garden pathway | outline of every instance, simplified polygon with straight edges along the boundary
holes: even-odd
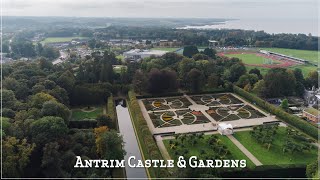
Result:
[[[157,135],[155,136],[156,142],[157,144],[161,153],[165,160],[170,160],[171,158],[168,152],[166,147],[165,146],[163,142],[163,139],[161,135]]]
[[[230,135],[226,136],[243,152],[256,166],[261,166],[262,164],[259,160],[244,147],[234,136]]]
[[[150,117],[147,110],[146,109],[144,104],[140,98],[138,101],[138,103],[145,119],[152,134],[173,133],[184,133],[201,132],[216,131],[217,127],[213,125],[217,123],[206,111],[206,106],[198,105],[195,101],[191,99],[191,97],[185,94],[184,97],[186,98],[191,102],[193,106],[189,106],[189,108],[192,107],[197,108],[197,111],[201,111],[204,116],[211,121],[211,122],[199,124],[195,124],[189,125],[183,124],[179,126],[164,127],[158,128],[154,127],[154,126]],[[252,105],[240,97],[234,94],[231,94],[238,98],[242,101],[247,105],[249,105],[260,112],[266,116],[266,117],[259,118],[245,119],[241,119],[233,121],[225,121],[230,124],[235,128],[244,128],[262,124],[265,123],[276,122],[277,120],[272,116],[264,112],[258,108]],[[171,111],[175,111],[178,109],[168,109]],[[169,111],[167,110],[159,110],[159,112],[165,111]],[[188,108],[184,108],[182,109],[186,109]]]

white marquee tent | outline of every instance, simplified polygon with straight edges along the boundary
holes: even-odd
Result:
[[[218,132],[222,135],[228,135],[233,134],[233,126],[230,124],[223,123],[219,123],[218,126]]]

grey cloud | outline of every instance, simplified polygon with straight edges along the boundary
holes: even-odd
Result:
[[[230,18],[249,17],[253,16],[257,18],[266,16],[277,17],[306,17],[317,16],[317,0],[240,0],[3,0],[6,14],[19,16],[23,15],[42,16],[93,16],[132,17],[207,17]]]

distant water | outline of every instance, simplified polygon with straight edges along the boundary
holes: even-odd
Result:
[[[212,25],[196,26],[187,26],[177,29],[236,29],[253,30],[258,31],[262,30],[268,33],[292,33],[296,34],[300,33],[309,35],[308,34],[310,33],[315,36],[319,36],[319,31],[318,27],[319,24],[318,19],[242,19],[238,20],[233,20],[227,21],[224,23]]]

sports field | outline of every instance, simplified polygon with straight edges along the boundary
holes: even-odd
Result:
[[[266,58],[261,56],[256,56],[258,55],[251,53],[253,54],[249,53],[241,53],[237,54],[226,54],[225,56],[232,58],[232,57],[241,59],[243,63],[248,64],[265,64]],[[274,61],[270,60],[271,63],[272,61],[272,64],[279,64],[279,62]]]
[[[40,42],[43,43],[52,43],[65,42],[69,42],[73,40],[74,39],[87,39],[87,37],[49,37]]]
[[[295,61],[281,60],[277,59],[277,57],[272,56],[268,56],[258,53],[247,52],[243,52],[239,51],[240,52],[235,52],[219,53],[218,55],[226,56],[230,58],[233,57],[241,59],[242,61],[245,65],[248,71],[251,69],[256,68],[260,70],[262,74],[266,74],[270,68],[286,68],[294,70],[296,68],[298,68],[302,70],[304,76],[306,77],[310,71],[318,70],[316,66],[304,64],[304,65],[293,62]],[[270,51],[276,49],[285,50],[283,51],[287,50],[291,52],[297,52],[301,54],[299,55],[304,54],[299,51],[305,52],[303,53],[306,54],[310,57],[314,59],[318,58],[317,57],[317,51],[313,51],[295,50],[290,49],[270,48],[263,48]],[[308,56],[300,56],[300,58],[306,57]],[[286,54],[289,55],[293,56],[293,54]],[[277,53],[281,53],[285,54],[283,52],[279,52]],[[270,57],[270,61],[266,60],[267,59],[269,59]]]
[[[308,60],[314,63],[318,63],[319,59],[318,58],[320,54],[320,52],[319,51],[301,50],[292,49],[276,48],[263,48],[263,50],[266,50],[282,54],[299,58],[303,59]]]
[[[280,58],[277,56],[271,55],[267,55],[260,53],[244,51],[232,51],[230,52],[221,52],[217,54],[220,56],[225,56],[231,58],[237,58],[241,59],[243,63],[247,66],[259,67],[266,68],[287,68],[299,64],[295,62],[287,59],[281,58]]]

